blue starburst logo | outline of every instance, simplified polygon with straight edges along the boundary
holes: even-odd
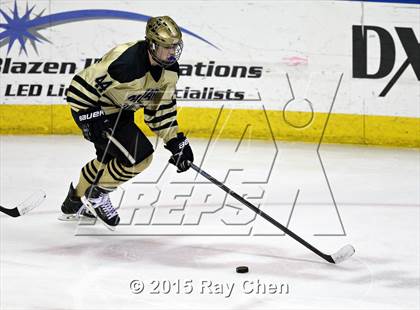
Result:
[[[81,10],[62,12],[49,15],[43,16],[45,9],[36,14],[34,13],[35,5],[30,8],[27,3],[25,12],[21,17],[19,13],[16,1],[15,0],[13,12],[11,9],[9,15],[0,8],[0,13],[7,23],[0,23],[0,29],[4,29],[0,34],[0,48],[7,44],[7,55],[17,41],[20,45],[20,53],[28,54],[26,44],[29,41],[36,53],[38,54],[37,43],[48,42],[53,43],[40,33],[43,29],[55,26],[55,25],[94,19],[120,19],[146,22],[151,16],[126,11],[108,10]],[[180,26],[182,32],[192,36],[204,42],[217,49],[219,48],[202,37]]]

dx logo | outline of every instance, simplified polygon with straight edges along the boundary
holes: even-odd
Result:
[[[374,79],[381,79],[387,77],[392,71],[394,67],[396,58],[396,50],[394,38],[386,29],[376,26],[363,26],[355,25],[353,28],[353,78]],[[420,82],[420,44],[416,37],[413,28],[395,27],[398,38],[402,45],[407,58],[402,64],[382,91],[379,96],[384,98],[407,68],[411,67]],[[375,32],[379,38],[380,50],[380,57],[379,67],[376,73],[368,73],[367,67],[368,57],[368,33]]]

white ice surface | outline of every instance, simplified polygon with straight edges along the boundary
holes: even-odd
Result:
[[[0,309],[419,309],[420,150],[322,145],[319,152],[329,183],[329,188],[314,144],[255,142],[217,141],[209,145],[203,140],[191,140],[197,164],[204,163],[202,168],[241,194],[283,224],[324,252],[331,254],[349,242],[357,250],[353,257],[339,265],[328,264],[320,258],[261,218],[254,219],[252,212],[230,198],[221,209],[225,196],[221,190],[190,171],[178,175],[172,166],[165,166],[169,154],[158,144],[151,167],[112,195],[115,205],[120,204],[121,225],[114,234],[99,224],[82,226],[58,221],[59,210],[71,181],[77,181],[80,167],[93,157],[93,150],[89,143],[76,136],[34,136],[28,137],[0,136],[0,203],[11,208],[39,187],[47,192],[47,199],[40,207],[17,219],[0,214]],[[283,293],[258,292],[257,288],[244,280],[267,285],[283,285]],[[141,294],[132,294],[129,283],[134,279],[143,280],[145,288]],[[235,274],[235,266],[248,265],[249,274]],[[160,280],[160,294],[150,293],[157,284]],[[212,288],[202,288],[204,281],[212,281]],[[235,285],[229,298],[226,284]],[[193,292],[189,294],[188,281],[192,282]],[[223,292],[214,285],[224,283]],[[255,292],[248,293],[251,285]]]

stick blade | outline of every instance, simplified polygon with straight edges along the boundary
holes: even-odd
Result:
[[[18,211],[20,216],[25,214],[37,207],[46,199],[46,193],[42,190],[37,190],[17,206]]]
[[[338,264],[346,260],[352,256],[355,252],[355,250],[353,246],[349,244],[343,247],[338,251],[332,255],[331,256],[335,264]]]

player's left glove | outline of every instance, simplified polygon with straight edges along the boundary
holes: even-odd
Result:
[[[173,138],[174,139],[169,140],[165,146],[165,148],[171,151],[172,155],[168,162],[177,167],[177,171],[178,173],[186,171],[190,168],[189,162],[193,162],[194,158],[192,150],[187,139],[182,132],[177,134],[177,137]]]
[[[77,119],[76,121],[81,129],[85,138],[90,141],[96,143],[104,140],[107,141],[106,136],[106,132],[112,132],[112,125],[110,121],[101,108],[93,108],[92,109],[84,110],[79,111],[76,115]]]

